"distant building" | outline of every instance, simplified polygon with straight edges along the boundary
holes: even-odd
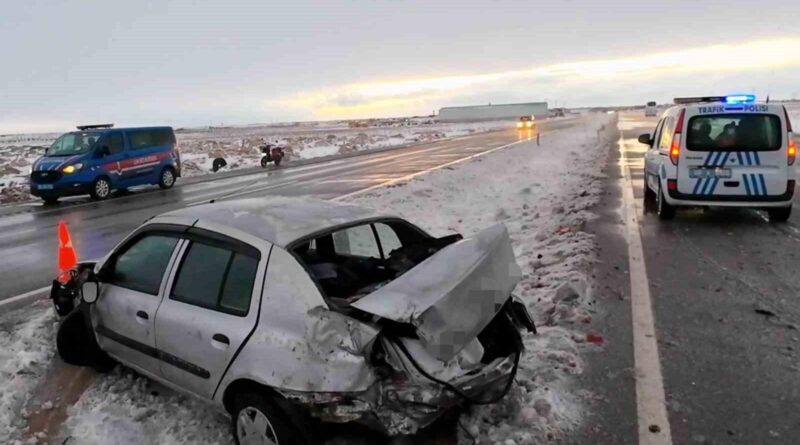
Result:
[[[446,107],[439,110],[438,120],[445,122],[457,122],[508,119],[517,119],[522,116],[528,116],[532,115],[539,119],[545,119],[548,115],[548,106],[546,102],[533,102],[527,103],[471,106],[455,107]]]

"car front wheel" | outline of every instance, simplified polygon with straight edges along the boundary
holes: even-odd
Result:
[[[233,431],[234,438],[237,445],[268,445],[305,444],[306,442],[293,426],[287,416],[267,397],[258,393],[244,393],[236,397],[235,405],[232,413]]]
[[[102,177],[95,180],[90,191],[90,196],[96,200],[105,200],[110,196],[111,192],[111,182],[106,178]]]

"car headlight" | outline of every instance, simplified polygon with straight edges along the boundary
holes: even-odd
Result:
[[[533,123],[532,122],[528,122],[527,125],[527,127],[532,127]]]
[[[517,128],[522,128],[523,124],[520,122],[517,123]]]
[[[81,169],[84,165],[82,163],[78,163],[76,164],[70,165],[64,168],[63,169],[62,171],[69,174]]]

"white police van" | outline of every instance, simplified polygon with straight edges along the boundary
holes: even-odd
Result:
[[[756,208],[766,210],[771,222],[784,222],[790,217],[797,175],[796,164],[797,149],[787,111],[783,105],[757,102],[752,94],[716,97],[676,98],[674,106],[665,111],[652,136],[648,134],[639,135],[639,142],[649,146],[645,159],[645,204],[655,203],[660,219],[673,218],[676,206],[727,206]]]

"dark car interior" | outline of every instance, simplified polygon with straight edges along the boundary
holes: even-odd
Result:
[[[360,298],[399,276],[445,246],[461,239],[461,235],[452,235],[441,238],[431,237],[403,220],[388,220],[348,227],[322,234],[296,244],[291,250],[300,260],[318,284],[328,301],[341,308],[345,308]],[[361,234],[356,246],[347,245],[348,237],[357,232]]]

